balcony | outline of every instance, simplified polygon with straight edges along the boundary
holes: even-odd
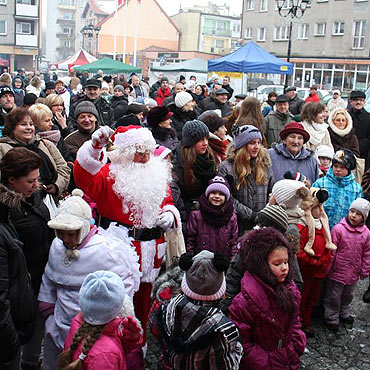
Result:
[[[57,24],[65,25],[69,25],[71,26],[75,24],[75,20],[74,19],[70,19],[58,18],[56,21]]]
[[[38,18],[38,5],[18,4],[16,4],[16,16],[25,17],[29,18],[30,17],[34,17]]]
[[[32,35],[16,34],[16,46],[35,47],[39,46],[38,45],[38,36],[36,35]]]
[[[230,37],[232,36],[232,32],[233,31],[224,29],[225,30],[220,30],[209,28],[204,28],[203,30],[203,34],[205,35],[209,35],[221,37]]]
[[[74,39],[74,35],[73,34],[65,33],[56,33],[56,37],[60,39]]]

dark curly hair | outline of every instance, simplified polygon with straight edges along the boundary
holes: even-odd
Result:
[[[2,134],[3,134],[3,136],[13,137],[13,132],[18,123],[24,119],[24,117],[29,116],[31,117],[28,109],[26,108],[21,107],[19,108],[13,109],[12,111],[7,114],[5,118],[5,122]]]

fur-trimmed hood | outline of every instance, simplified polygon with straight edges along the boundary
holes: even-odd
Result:
[[[330,114],[328,120],[329,128],[336,134],[341,137],[343,137],[349,134],[353,131],[353,123],[351,115],[346,111],[348,110],[341,108],[340,108],[333,110]],[[344,115],[347,121],[347,125],[345,129],[343,130],[338,129],[335,125],[333,121],[334,115],[339,114],[339,110]]]
[[[22,199],[23,199],[22,194],[21,194],[10,189],[3,184],[0,184],[0,204],[5,206],[8,208],[16,209],[20,208]]]

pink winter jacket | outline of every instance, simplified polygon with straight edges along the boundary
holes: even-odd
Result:
[[[356,227],[349,225],[344,217],[338,224],[334,226],[331,232],[333,243],[337,246],[337,250],[332,252],[334,257],[333,262],[329,271],[328,278],[343,284],[348,285],[356,283],[361,276],[363,278],[369,276],[370,264],[370,231],[364,224]]]
[[[230,319],[234,322],[238,329],[241,337],[244,350],[244,355],[240,364],[240,370],[298,370],[300,365],[300,356],[303,355],[306,344],[306,338],[301,328],[300,316],[298,311],[293,315],[284,311],[276,305],[274,290],[258,278],[246,272],[241,281],[241,291],[234,299],[229,309],[230,315]],[[295,293],[296,300],[296,304],[300,305],[300,294],[294,282],[292,282],[289,288]]]
[[[123,318],[117,318],[108,323],[99,339],[93,345],[83,363],[82,370],[127,370],[125,354],[123,348],[119,331],[119,326]],[[77,331],[84,321],[82,314],[78,313],[73,320],[68,334],[65,341],[64,350],[69,349],[72,343],[74,335]],[[77,360],[81,352],[82,344],[80,344],[73,354],[73,360]]]

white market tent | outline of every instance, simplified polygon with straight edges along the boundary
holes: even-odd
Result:
[[[81,49],[73,55],[64,60],[51,64],[54,66],[58,69],[63,70],[69,70],[74,66],[78,66],[88,64],[97,60],[94,56],[82,49]]]

